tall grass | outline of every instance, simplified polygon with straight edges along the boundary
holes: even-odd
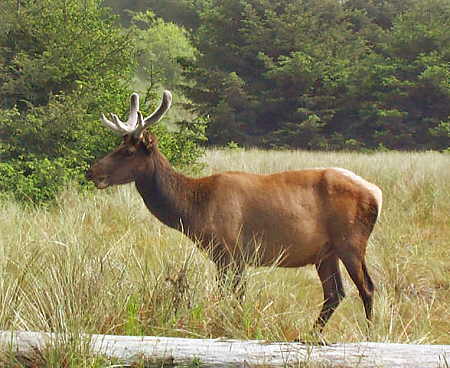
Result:
[[[56,206],[46,209],[30,208],[12,201],[2,201],[0,207],[0,329],[55,331],[59,332],[200,337],[215,337],[224,336],[243,339],[291,340],[306,335],[318,314],[322,300],[321,286],[313,265],[299,269],[265,268],[252,268],[247,271],[248,287],[244,303],[239,303],[231,293],[221,297],[215,282],[215,270],[211,262],[183,235],[162,225],[148,212],[133,185],[128,185],[80,196],[69,189],[60,196]],[[450,156],[437,153],[380,153],[372,154],[237,150],[210,150],[206,158],[206,174],[228,170],[240,170],[264,173],[313,167],[343,167],[351,170],[380,186],[384,194],[382,215],[370,241],[367,257],[368,266],[376,285],[373,326],[368,335],[362,306],[356,289],[344,270],[347,296],[327,325],[323,335],[329,341],[370,341],[450,344]]]

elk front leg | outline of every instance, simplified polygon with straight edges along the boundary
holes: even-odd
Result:
[[[242,300],[245,292],[245,283],[242,276],[245,268],[243,262],[236,259],[229,254],[223,251],[214,253],[212,259],[216,265],[217,271],[217,279],[218,285],[222,295],[223,295],[226,290],[231,289],[240,300]]]
[[[315,265],[323,287],[324,302],[319,316],[314,325],[315,330],[320,333],[327,322],[345,295],[338,263],[338,259],[336,255],[332,254]]]

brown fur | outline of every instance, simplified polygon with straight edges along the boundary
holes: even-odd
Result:
[[[324,305],[315,326],[321,330],[344,296],[338,260],[342,261],[358,289],[364,304],[367,319],[371,320],[372,308],[373,283],[367,271],[364,259],[368,240],[377,219],[381,204],[381,191],[375,186],[348,172],[334,168],[290,171],[267,175],[262,175],[240,172],[226,172],[197,179],[187,177],[173,170],[166,158],[160,153],[152,135],[146,134],[139,139],[125,136],[123,145],[93,165],[87,175],[99,188],[133,181],[150,212],[166,225],[184,232],[188,236],[209,252],[221,275],[231,265],[236,273],[236,284],[245,265],[250,261],[258,266],[271,264],[276,261],[279,267],[300,267],[311,263],[316,266],[324,290]]]

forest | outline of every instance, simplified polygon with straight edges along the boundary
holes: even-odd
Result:
[[[449,144],[450,33],[450,4],[449,0],[403,1],[395,0],[347,1],[325,0],[241,0],[237,1],[183,0],[147,0],[137,1],[109,0],[109,4],[120,14],[124,25],[129,21],[128,10],[139,11],[151,9],[157,16],[186,28],[196,52],[196,59],[184,60],[184,74],[190,83],[183,90],[197,112],[210,118],[207,134],[211,144],[225,144],[231,140],[244,145],[276,148],[280,147],[323,150],[338,149],[384,148],[402,150],[445,149]]]
[[[162,89],[172,90],[176,102],[167,122],[156,127],[161,149],[178,168],[192,167],[207,146],[252,147],[267,149],[337,150],[371,152],[393,150],[417,151],[432,150],[448,152],[450,142],[450,0],[445,0],[269,0],[2,0],[0,9],[0,193],[26,201],[43,202],[53,198],[58,189],[72,181],[86,186],[84,173],[90,162],[111,149],[119,141],[102,128],[98,118],[102,112],[125,114],[129,96],[134,90],[142,95],[143,110],[150,110],[158,103]]]

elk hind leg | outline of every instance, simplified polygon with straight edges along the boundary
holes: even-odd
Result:
[[[315,265],[323,288],[324,302],[319,316],[314,325],[314,329],[320,333],[323,329],[323,328],[344,297],[345,295],[337,256],[333,253],[332,253]]]
[[[368,272],[363,255],[360,255],[360,252],[354,252],[348,251],[340,253],[340,258],[344,264],[351,278],[355,284],[359,292],[360,298],[362,299],[366,315],[366,319],[370,322],[372,319],[373,302],[374,284]]]

